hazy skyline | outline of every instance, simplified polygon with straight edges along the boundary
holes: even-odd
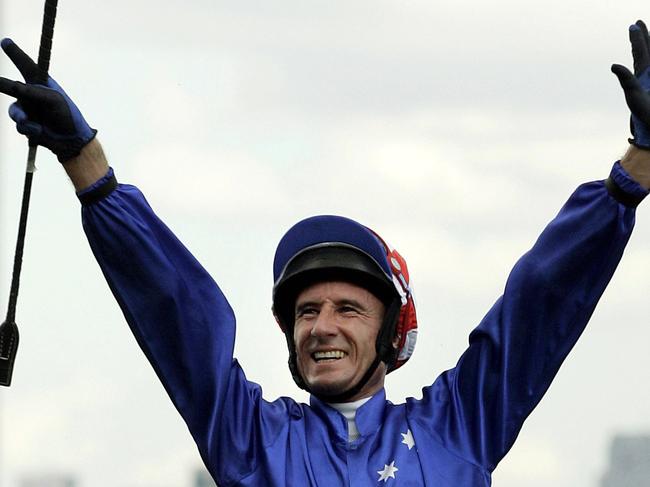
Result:
[[[467,345],[467,337],[502,291],[509,270],[579,183],[604,178],[627,147],[628,113],[618,81],[608,70],[612,63],[632,64],[626,27],[638,18],[650,17],[640,0],[621,2],[409,1],[245,1],[91,2],[60,0],[51,71],[95,128],[120,181],[137,184],[157,212],[219,282],[239,318],[236,355],[250,379],[263,385],[267,400],[286,394],[304,402],[308,396],[294,386],[286,365],[286,344],[270,313],[273,251],[281,235],[300,217],[328,213],[348,215],[375,229],[406,257],[415,287],[421,333],[412,361],[387,379],[388,398],[396,403],[415,395],[454,363]],[[0,388],[0,487],[15,487],[21,474],[35,469],[75,471],[84,487],[170,487],[181,484],[201,461],[187,430],[137,346],[94,261],[79,222],[79,205],[61,167],[47,150],[39,150],[18,313],[21,341],[12,388]],[[637,226],[621,264],[586,331],[494,476],[494,487],[594,487],[606,468],[609,436],[617,432],[650,431],[650,333],[647,316],[650,224],[646,202],[638,209]],[[11,100],[1,97],[0,114],[0,300],[5,311],[27,145],[4,114]],[[43,3],[30,0],[3,0],[1,31],[35,56]],[[15,69],[1,56],[0,76],[17,77]]]

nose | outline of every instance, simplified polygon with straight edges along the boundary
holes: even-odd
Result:
[[[336,318],[334,313],[326,307],[323,307],[316,318],[313,322],[311,332],[310,330],[310,335],[314,337],[320,337],[333,336],[337,334]]]

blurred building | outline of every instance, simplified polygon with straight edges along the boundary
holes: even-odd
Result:
[[[205,469],[199,469],[195,471],[194,477],[194,481],[191,487],[217,487],[215,482],[209,474]]]
[[[78,485],[74,477],[66,475],[33,475],[31,476],[27,476],[20,480],[18,487],[77,487]]]
[[[613,438],[610,447],[610,462],[609,469],[604,475],[601,481],[600,487],[646,487],[650,486],[650,435],[629,436],[618,435]]]

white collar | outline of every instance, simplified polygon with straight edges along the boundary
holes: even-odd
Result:
[[[351,442],[359,438],[359,432],[356,426],[355,418],[357,410],[364,404],[372,398],[367,396],[367,398],[363,398],[356,401],[344,403],[328,403],[328,405],[335,409],[345,417],[348,427],[348,442]]]

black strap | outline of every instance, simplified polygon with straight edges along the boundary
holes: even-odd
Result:
[[[613,198],[619,202],[624,205],[632,208],[636,208],[643,199],[644,197],[636,196],[626,192],[621,189],[619,185],[615,182],[611,176],[605,180],[605,185],[609,193]]]
[[[107,196],[111,193],[116,189],[118,184],[115,175],[113,175],[109,178],[102,184],[88,192],[79,195],[79,199],[84,206],[92,205],[98,202]]]

